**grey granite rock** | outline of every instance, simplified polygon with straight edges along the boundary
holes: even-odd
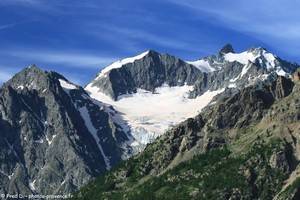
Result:
[[[64,77],[56,73],[43,71],[32,65],[16,75],[1,87],[0,92],[0,193],[41,194],[67,194],[75,191],[98,175],[104,173],[107,169],[116,165],[125,155],[131,149],[125,146],[129,136],[112,117],[114,111],[91,99],[81,87],[73,85],[74,89],[65,89],[60,83],[60,79],[71,85]],[[93,136],[89,126],[93,126],[98,142]]]
[[[195,67],[187,63],[182,60],[170,55],[166,54],[160,54],[156,52],[151,50],[146,56],[132,63],[125,64],[120,68],[115,68],[108,72],[107,76],[103,76],[98,78],[92,82],[93,86],[97,86],[102,92],[116,100],[121,95],[135,93],[138,88],[144,89],[149,91],[153,91],[157,88],[165,84],[172,86],[181,86],[185,84],[190,85],[194,85],[196,81],[203,78],[204,74]]]
[[[195,98],[208,90],[213,91],[228,87],[231,88],[243,88],[247,86],[252,85],[265,80],[270,74],[275,73],[284,72],[290,74],[294,72],[299,65],[290,63],[275,56],[274,65],[270,68],[270,64],[265,55],[267,51],[261,47],[249,49],[247,52],[251,53],[256,59],[245,64],[237,61],[230,62],[225,59],[227,53],[235,53],[233,48],[230,44],[226,44],[217,54],[202,58],[202,60],[208,63],[213,71],[209,72],[205,72],[195,66],[188,63],[174,56],[159,53],[151,50],[143,57],[134,61],[108,71],[105,76],[99,76],[91,82],[91,86],[96,87],[105,94],[116,100],[122,95],[136,93],[138,88],[154,92],[156,88],[160,87],[164,84],[171,86],[181,86],[185,84],[195,87],[190,93],[190,98]]]

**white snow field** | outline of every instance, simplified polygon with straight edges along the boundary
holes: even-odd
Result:
[[[194,99],[188,98],[188,92],[194,87],[188,85],[172,87],[165,85],[156,89],[153,93],[142,89],[138,89],[137,93],[120,96],[116,102],[101,92],[97,87],[93,87],[90,83],[86,88],[92,98],[107,104],[111,105],[122,114],[122,118],[127,122],[130,127],[132,135],[136,139],[132,146],[145,145],[165,132],[169,128],[187,119],[187,118],[196,116],[201,110],[203,108],[210,103],[214,96],[224,91],[224,89],[216,91],[208,91]]]

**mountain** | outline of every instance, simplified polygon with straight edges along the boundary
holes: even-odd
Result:
[[[92,83],[87,86],[87,88],[96,87],[114,100],[116,100],[122,95],[132,94],[137,92],[137,89],[143,89],[149,91],[153,91],[164,84],[168,84],[170,86],[183,86],[184,84],[193,85],[203,74],[194,67],[175,57],[167,54],[161,54],[152,50],[150,50],[131,58],[127,58],[116,62],[103,69]]]
[[[169,130],[163,135],[147,146],[143,152],[122,163],[104,176],[100,177],[83,188],[75,195],[74,199],[208,199],[285,199],[299,199],[300,195],[299,172],[300,151],[299,146],[300,114],[299,103],[300,93],[299,70],[292,77],[286,77],[273,74],[271,79],[264,79],[259,83],[247,86],[238,90],[230,88],[226,89],[224,93],[215,99],[215,103],[205,107],[195,118],[190,118]]]
[[[173,194],[170,188],[176,188],[189,199],[191,193],[197,197],[201,194],[207,195],[213,199],[218,194],[234,199],[238,195],[254,199],[265,199],[265,195],[280,197],[289,193],[297,196],[298,157],[299,85],[299,66],[283,60],[262,48],[253,48],[241,53],[236,53],[231,45],[226,45],[216,54],[194,61],[185,61],[174,56],[150,50],[137,56],[117,61],[105,68],[84,88],[72,83],[58,73],[44,71],[33,65],[23,70],[1,86],[0,93],[0,193],[43,194],[66,194],[73,193],[86,184],[81,193],[86,199],[103,198],[119,198],[140,199],[144,196],[165,198],[164,194],[171,198]],[[194,166],[199,176],[189,175],[189,165]],[[168,185],[164,189],[160,182]],[[195,184],[205,184],[197,188]],[[96,176],[101,178],[93,182]],[[192,185],[187,178],[194,181]],[[171,185],[169,179],[175,181]],[[156,188],[161,187],[161,192]]]
[[[218,54],[206,57],[196,61],[187,62],[194,65],[201,70],[207,72],[207,81],[203,82],[201,81],[196,84],[192,92],[192,96],[194,97],[202,93],[208,89],[213,90],[224,87],[235,88],[243,88],[249,85],[253,85],[268,78],[270,74],[275,73],[282,76],[288,76],[296,70],[300,66],[283,60],[277,56],[269,52],[265,49],[260,47],[256,48],[252,48],[246,51],[239,53],[235,53],[231,45],[226,45],[220,50]]]
[[[78,190],[82,186],[86,184],[93,178],[103,173],[132,154],[129,144],[132,139],[125,122],[118,118],[117,111],[89,97],[83,88],[70,82],[61,75],[54,72],[44,71],[35,66],[31,66],[18,73],[1,87],[0,94],[0,193],[19,194],[68,194]]]
[[[137,56],[117,61],[106,67],[84,89],[95,99],[113,106],[118,111],[122,113],[122,117],[128,124],[135,141],[132,145],[135,152],[139,152],[144,149],[146,145],[162,134],[171,127],[190,117],[194,117],[218,95],[222,93],[229,88],[236,90],[268,80],[272,80],[276,75],[289,76],[299,66],[283,60],[263,48],[252,48],[246,51],[240,53],[236,53],[231,45],[227,44],[216,54],[194,61],[185,61],[169,54],[163,54],[150,50],[143,53]]]

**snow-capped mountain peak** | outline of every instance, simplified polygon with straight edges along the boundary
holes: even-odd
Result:
[[[119,60],[102,69],[102,70],[98,76],[97,78],[103,77],[104,76],[110,71],[113,69],[120,68],[124,65],[127,65],[125,64],[136,62],[134,61],[139,60],[146,56],[148,53],[149,55],[150,50],[148,50],[140,54],[133,57],[130,57]]]
[[[279,75],[285,75],[291,73],[296,66],[282,60],[273,54],[262,48],[253,48],[240,53],[235,53],[231,45],[225,45],[217,54],[205,57],[195,61],[184,61],[174,56],[166,54],[161,54],[154,51],[148,51],[134,57],[121,60],[114,63],[101,71],[100,77],[88,84],[85,89],[91,96],[99,101],[112,106],[123,115],[120,117],[129,125],[131,133],[138,144],[134,146],[136,147],[145,145],[173,125],[183,120],[196,114],[196,113],[211,102],[215,95],[221,93],[228,88],[233,88],[240,89],[267,79],[269,75],[276,73]],[[111,69],[115,69],[113,73],[109,73]]]
[[[268,67],[274,67],[275,65],[275,63],[274,63],[277,57],[275,55],[260,47],[258,48],[253,48],[243,52],[239,53],[234,53],[230,52],[224,55],[225,60],[231,62],[232,62],[236,61],[241,63],[242,64],[246,64],[250,61],[254,63],[257,58],[265,59],[263,60],[266,61],[271,65]]]
[[[261,47],[257,47],[259,48],[252,48],[246,51],[239,53],[233,53],[231,52],[223,55],[225,61],[232,62],[238,62],[246,66],[249,63],[255,63],[259,66],[268,71],[268,72],[275,71],[278,75],[285,76],[289,75],[294,69],[295,66],[282,60],[274,54]]]
[[[188,63],[194,66],[200,70],[200,71],[208,73],[223,69],[222,68],[223,60],[223,56],[227,54],[232,53],[234,54],[235,52],[231,44],[226,44],[219,50],[219,54],[217,55],[208,56],[194,61],[185,61]]]
[[[204,59],[199,59],[201,60],[191,61],[186,61],[187,63],[192,65],[196,67],[198,69],[203,72],[209,73],[210,72],[216,71],[216,68],[212,67],[212,66],[209,62],[208,60]]]

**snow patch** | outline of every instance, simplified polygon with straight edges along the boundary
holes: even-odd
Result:
[[[271,69],[275,67],[275,61],[276,59],[274,55],[265,51],[264,50],[263,55],[267,62],[266,61],[267,69]]]
[[[66,182],[66,180],[64,180],[61,182],[61,186],[65,184]]]
[[[77,89],[77,86],[64,80],[60,79],[59,80],[61,87],[65,88],[63,89],[72,90]]]
[[[37,140],[33,141],[36,143],[43,144],[44,142],[44,140],[42,139]]]
[[[9,178],[7,179],[11,180],[11,179],[14,175],[14,173],[13,173],[7,177]]]
[[[79,111],[85,123],[85,124],[89,131],[91,133],[95,140],[102,155],[104,159],[104,161],[106,165],[106,169],[109,170],[111,169],[110,161],[109,160],[105,154],[103,149],[100,143],[100,140],[97,134],[97,130],[92,123],[89,113],[86,107],[85,106],[80,108],[79,107]]]
[[[16,88],[22,90],[25,88],[23,87],[25,86],[21,85]]]
[[[123,59],[115,62],[108,66],[103,69],[102,70],[97,78],[97,79],[101,77],[106,75],[109,71],[113,69],[120,68],[124,65],[126,64],[135,62],[137,60],[141,59],[146,56],[149,52],[150,51],[145,51],[147,52],[144,52],[136,56]]]
[[[224,55],[225,60],[232,62],[236,61],[240,63],[245,65],[248,64],[249,60],[251,62],[255,62],[256,59],[260,57],[259,62],[261,63],[265,63],[267,68],[267,69],[271,69],[275,67],[276,56],[275,56],[271,53],[270,53],[263,49],[255,49],[253,50],[247,51],[239,53],[228,53]]]
[[[245,65],[244,66],[240,75],[240,79],[241,78],[247,73],[251,66],[251,63],[249,62]]]
[[[48,143],[48,145],[51,145],[54,139],[57,135],[53,135],[51,139],[48,138],[48,136],[46,136],[46,139]]]
[[[36,190],[35,185],[36,180],[33,180],[33,181],[29,183],[29,186],[32,191],[35,191]]]
[[[276,73],[280,76],[286,76],[287,74],[282,68],[278,68],[276,71]]]
[[[117,130],[124,132],[126,135],[128,140],[122,144],[121,148],[122,148],[125,150],[121,156],[124,161],[132,156],[132,152],[127,151],[129,146],[134,142],[134,138],[132,136],[130,132],[130,128],[126,121],[123,118],[121,113],[120,113],[108,104],[106,104],[90,97],[91,96],[85,95],[86,99],[91,100],[94,104],[98,105],[101,111],[103,111],[109,115],[113,122],[117,127]],[[104,128],[102,127],[98,127],[98,130],[102,130]],[[108,138],[104,139],[103,140],[104,143],[107,139]],[[135,150],[132,151],[136,152]]]
[[[136,142],[130,145],[146,144],[163,133],[169,128],[190,117],[194,117],[218,94],[224,91],[224,89],[216,91],[208,91],[194,99],[188,98],[188,94],[193,88],[193,86],[184,85],[184,86],[169,87],[168,85],[164,85],[156,89],[154,93],[142,89],[138,89],[136,94],[124,95],[119,97],[118,101],[115,101],[101,92],[96,86],[89,85],[85,88],[90,94],[92,98],[113,106],[117,110],[122,114],[123,119],[127,122],[131,129],[131,132]]]
[[[265,66],[267,70],[269,70],[276,69],[276,73],[281,76],[286,76],[287,74],[282,68],[281,66],[276,66],[276,64],[277,56],[271,53],[270,53],[263,49],[257,49],[251,50],[240,53],[228,53],[224,55],[225,60],[231,62],[237,61],[238,62],[244,65],[242,73],[239,78],[240,78],[245,74],[246,74],[249,68],[249,63],[251,62],[253,63],[258,58],[259,63],[263,66]]]
[[[234,83],[230,83],[228,86],[228,88],[236,88],[238,86]]]
[[[234,78],[229,80],[229,82],[231,82],[232,83],[237,81],[240,77],[240,75],[238,75],[238,76]]]
[[[215,68],[211,67],[210,63],[207,61],[203,59],[199,59],[201,60],[191,61],[186,61],[187,63],[192,65],[199,69],[200,71],[208,73],[208,72],[212,72],[216,70]]]
[[[254,62],[255,59],[259,57],[259,55],[255,55],[251,52],[247,51],[240,53],[228,53],[224,55],[225,60],[230,61],[228,62],[232,62],[236,61],[242,64],[246,65],[249,61]]]

